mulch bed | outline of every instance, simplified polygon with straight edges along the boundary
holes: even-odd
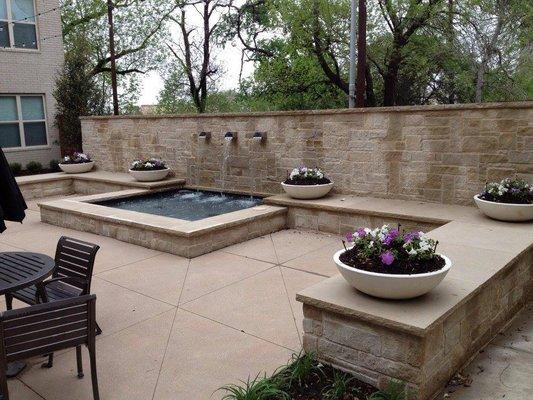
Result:
[[[321,372],[313,372],[299,385],[292,387],[288,392],[293,400],[322,400],[326,398],[325,393],[330,389],[334,379],[335,370],[332,366],[324,365],[320,368]],[[378,389],[354,378],[348,383],[348,392],[343,396],[342,400],[365,400]]]

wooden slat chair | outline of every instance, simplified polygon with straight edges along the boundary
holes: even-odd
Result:
[[[76,349],[78,378],[83,378],[83,372],[81,346],[86,345],[89,351],[93,396],[94,400],[99,400],[95,352],[95,317],[96,295],[84,295],[77,297],[41,304],[0,313],[0,390],[4,400],[9,400],[8,387],[6,373],[8,363],[25,359],[47,353],[75,347]]]
[[[28,287],[5,295],[6,299],[6,308],[11,311],[13,298],[15,298],[27,304],[32,305],[43,302],[60,300],[90,293],[92,276],[96,254],[99,249],[98,245],[93,244],[69,237],[64,236],[59,239],[56,250],[55,259],[56,264],[51,279],[45,280],[42,284],[47,298],[42,299],[36,286],[34,285]],[[50,369],[53,365],[53,354],[49,354],[49,361],[42,366]],[[100,327],[96,323],[96,335],[102,334]]]

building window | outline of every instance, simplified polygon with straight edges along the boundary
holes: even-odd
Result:
[[[44,104],[44,97],[41,95],[0,95],[0,147],[5,148],[26,148],[38,146],[44,146],[48,145]]]
[[[37,43],[36,14],[34,0],[0,0],[0,48],[15,48],[38,49]]]

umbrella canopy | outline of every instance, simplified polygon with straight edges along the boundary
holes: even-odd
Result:
[[[6,158],[1,148],[0,149],[0,233],[6,229],[4,222],[4,220],[22,222],[25,217],[25,211],[27,206],[10,168]]]

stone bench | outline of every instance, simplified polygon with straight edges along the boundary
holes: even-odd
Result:
[[[533,223],[512,224],[490,220],[471,207],[377,199],[353,199],[341,201],[339,196],[301,203],[280,196],[270,204],[287,205],[295,223],[302,210],[316,222],[330,218],[331,224],[313,225],[314,229],[343,233],[360,225],[375,226],[396,218],[418,226],[428,223],[440,226],[429,232],[429,236],[439,241],[439,252],[447,255],[453,262],[452,268],[442,283],[430,293],[417,299],[398,301],[377,299],[356,291],[338,274],[298,293],[297,299],[303,303],[304,319],[304,347],[306,351],[315,351],[320,359],[352,373],[367,382],[384,388],[392,378],[405,381],[416,399],[430,399],[442,389],[450,378],[459,370],[504,327],[531,297],[533,282]],[[374,223],[363,224],[371,218]]]

